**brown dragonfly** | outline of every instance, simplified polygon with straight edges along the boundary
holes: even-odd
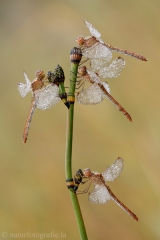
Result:
[[[87,168],[82,171],[81,169],[78,170],[75,177],[74,178],[75,185],[74,190],[75,193],[87,193],[92,182],[94,185],[94,190],[89,193],[89,202],[93,204],[104,204],[108,202],[108,201],[112,199],[119,206],[128,214],[132,217],[137,221],[138,221],[138,217],[126,206],[117,198],[111,190],[109,186],[104,182],[109,181],[114,181],[114,179],[119,177],[123,169],[124,163],[123,159],[119,158],[117,158],[115,162],[109,167],[107,167],[105,171],[101,174],[97,172],[94,172]],[[79,184],[87,182],[89,180],[89,184],[86,190],[79,192],[77,191]],[[86,182],[82,182],[83,179],[86,179]]]
[[[21,96],[24,97],[25,97],[27,93],[31,92],[32,93],[31,104],[28,116],[26,122],[23,135],[23,142],[26,143],[29,130],[31,121],[35,110],[37,108],[43,110],[45,110],[57,104],[61,99],[59,96],[59,89],[57,85],[52,83],[49,83],[46,87],[45,82],[46,82],[45,75],[45,74],[43,70],[40,70],[35,73],[36,77],[36,79],[32,82],[30,82],[30,81],[25,72],[24,71],[24,76],[26,83],[27,84],[19,83],[18,86],[18,90]],[[47,82],[49,82],[48,79]]]
[[[110,89],[108,84],[106,82],[102,82],[100,79],[99,75],[91,70],[87,69],[85,66],[81,66],[78,68],[78,72],[82,78],[82,81],[91,83],[92,84],[89,88],[83,89],[77,93],[77,101],[81,104],[87,105],[92,104],[92,105],[97,104],[103,101],[105,97],[109,99],[118,109],[118,110],[124,114],[129,121],[132,121],[132,119],[128,112],[114,99],[110,93]],[[109,73],[112,77],[116,76],[115,77],[119,75],[123,68],[124,62],[125,61],[121,58],[117,58],[115,62],[112,63],[112,66],[117,65],[117,68],[113,67],[113,70],[111,66],[110,71],[104,70],[102,67],[100,72],[99,73],[101,77],[108,74],[108,78],[109,77]],[[119,64],[120,66],[119,68],[118,66]]]
[[[130,51],[119,48],[103,42],[100,38],[101,37],[101,33],[92,26],[92,24],[91,24],[86,21],[84,21],[92,36],[88,37],[79,36],[76,40],[76,41],[82,49],[82,55],[88,58],[106,58],[108,61],[111,60],[112,56],[112,52],[110,51],[113,51],[128,55],[136,58],[143,61],[147,61],[148,60],[144,57],[140,55]]]

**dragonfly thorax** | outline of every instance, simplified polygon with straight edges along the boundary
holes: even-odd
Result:
[[[101,173],[91,171],[89,168],[87,168],[83,170],[83,173],[85,177],[86,177],[94,183],[92,184],[98,185],[96,184],[101,185],[101,184],[104,185],[105,183],[105,181],[102,175],[103,174],[99,174]]]
[[[39,79],[35,79],[37,80],[34,80],[31,84],[32,91],[35,92],[36,90],[40,90],[44,85],[43,81]]]
[[[103,176],[101,176],[103,175],[97,172],[92,172],[92,174],[90,178],[90,179],[94,185],[105,185],[105,181]]]
[[[87,48],[91,48],[92,47],[99,42],[98,41],[94,36],[91,37],[87,37],[85,40],[84,46]]]

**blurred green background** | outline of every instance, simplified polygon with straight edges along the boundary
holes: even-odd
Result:
[[[82,20],[87,20],[102,33],[102,40],[112,45],[133,51],[146,57],[149,61],[143,62],[129,56],[121,55],[126,60],[126,65],[120,77],[107,80],[110,86],[112,94],[132,116],[134,123],[130,123],[107,99],[97,106],[85,106],[75,103],[73,155],[73,175],[77,169],[89,167],[95,171],[101,172],[119,156],[125,160],[125,166],[121,177],[114,182],[108,184],[119,199],[125,203],[140,218],[138,223],[131,218],[112,201],[104,205],[92,205],[88,202],[87,195],[79,195],[80,203],[89,239],[155,240],[160,239],[160,193],[159,189],[160,175],[160,100],[159,96],[160,88],[159,68],[160,58],[160,25],[160,1],[156,0],[127,1],[109,0],[79,1],[43,0],[0,0],[0,43],[1,65],[0,78],[1,116],[0,120],[1,132],[1,145],[0,184],[1,195],[0,200],[0,234],[7,231],[8,235],[5,239],[11,239],[10,233],[59,233],[65,233],[67,239],[80,239],[70,198],[65,182],[64,159],[65,152],[66,122],[67,111],[62,102],[49,110],[45,111],[36,110],[33,118],[27,143],[23,145],[22,138],[23,130],[30,105],[31,96],[29,93],[23,100],[17,90],[18,82],[24,82],[23,71],[24,69],[32,81],[36,70],[42,69],[46,72],[53,69],[59,64],[63,67],[66,78],[65,86],[69,86],[70,64],[69,56],[70,50],[76,45],[75,38],[80,35],[87,36],[91,35]],[[31,234],[29,238],[24,236],[23,239],[36,239]],[[113,59],[120,54],[113,53]]]

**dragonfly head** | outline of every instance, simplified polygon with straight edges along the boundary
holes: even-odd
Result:
[[[87,70],[86,66],[81,66],[78,68],[78,72],[81,76],[85,76],[87,74]]]
[[[79,46],[83,46],[85,42],[85,40],[83,36],[78,36],[76,40],[76,42],[77,42]]]
[[[43,80],[45,78],[45,74],[43,70],[40,70],[36,71],[35,75],[39,80]]]
[[[88,178],[91,177],[92,173],[90,169],[91,168],[87,168],[83,170],[83,172],[84,176]]]

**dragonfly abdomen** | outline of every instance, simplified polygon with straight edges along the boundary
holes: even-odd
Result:
[[[104,46],[105,46],[113,51],[128,55],[136,58],[143,61],[147,61],[147,59],[143,56],[140,55],[133,52],[131,52],[127,50],[122,49],[117,47],[115,47],[109,44],[105,43],[104,42]]]
[[[32,118],[33,115],[36,108],[36,102],[34,96],[33,96],[31,101],[31,105],[28,116],[26,122],[23,135],[23,142],[26,143],[27,139],[30,126],[30,125]]]
[[[126,117],[129,121],[132,121],[132,119],[128,112],[112,97],[107,91],[101,83],[98,83],[99,86],[108,99],[118,108],[118,110],[122,112]]]
[[[105,184],[105,186],[107,189],[113,201],[115,201],[117,204],[119,206],[127,213],[131,216],[137,221],[138,221],[138,217],[127,207],[117,198],[111,190],[110,187]]]

